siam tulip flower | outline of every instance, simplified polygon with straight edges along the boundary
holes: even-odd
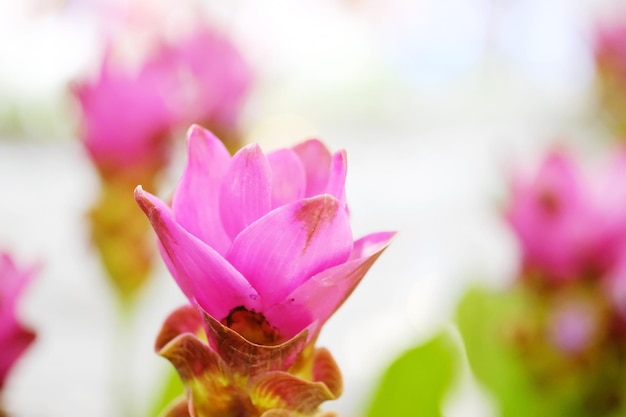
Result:
[[[233,43],[224,36],[206,27],[199,27],[168,43],[163,39],[155,39],[155,43],[143,61],[131,65],[115,55],[115,42],[109,42],[99,73],[94,79],[75,84],[73,90],[81,109],[83,118],[81,138],[93,161],[105,177],[122,172],[144,173],[144,178],[157,173],[166,162],[171,135],[178,127],[201,122],[226,133],[234,140],[237,136],[238,118],[244,100],[251,86],[252,75],[249,67]],[[142,177],[135,181],[146,182]]]
[[[232,145],[238,141],[237,125],[240,108],[251,84],[251,71],[234,45],[222,35],[204,26],[190,28],[185,35],[169,40],[149,37],[157,44],[148,49],[134,65],[120,59],[113,37],[109,40],[108,48],[97,78],[75,84],[73,90],[82,111],[81,138],[103,181],[103,190],[99,200],[90,213],[92,238],[100,254],[108,275],[121,298],[130,299],[148,278],[151,269],[154,243],[148,227],[132,202],[125,204],[125,197],[139,183],[154,189],[160,172],[165,168],[171,146],[171,134],[182,125],[188,126],[192,121],[204,121],[224,134]]]
[[[131,69],[112,59],[109,51],[103,61],[101,71],[94,80],[83,82],[75,85],[73,91],[79,102],[83,117],[80,136],[92,160],[104,177],[130,172],[146,173],[141,177],[149,177],[162,168],[166,161],[167,151],[167,137],[176,116],[168,103],[168,93],[175,87],[170,85],[172,76],[168,74],[171,70],[167,62],[149,61],[139,68]]]
[[[317,400],[299,415],[311,415],[319,401],[338,395],[335,382],[339,371],[331,371],[332,377],[304,376],[309,383],[286,381],[303,368],[314,374],[333,368],[327,357],[311,347],[322,326],[350,294],[393,237],[391,232],[374,233],[353,241],[345,199],[346,155],[344,151],[331,154],[319,140],[310,140],[293,147],[264,154],[257,144],[246,146],[231,157],[222,143],[209,132],[195,125],[188,133],[188,162],[181,180],[174,194],[171,207],[139,187],[135,191],[136,200],[147,216],[159,238],[162,256],[178,284],[190,301],[204,315],[204,326],[208,344],[201,343],[194,337],[194,348],[179,345],[197,332],[183,332],[179,326],[166,325],[156,348],[174,363],[192,394],[192,402],[196,408],[204,404],[201,393],[209,389],[195,391],[199,376],[190,377],[189,361],[198,363],[189,352],[201,351],[213,358],[212,369],[223,370],[220,360],[238,377],[221,376],[219,380],[251,381],[264,380],[261,392],[273,391],[271,398],[295,398],[293,393],[283,397],[275,392],[283,387],[300,386]],[[286,380],[271,378],[265,372],[280,372]],[[321,381],[328,390],[320,388]]]
[[[543,161],[536,173],[529,175],[517,174],[512,183],[512,197],[507,208],[506,217],[521,244],[523,269],[529,274],[538,274],[556,283],[603,275],[614,261],[626,236],[625,217],[626,200],[620,200],[619,195],[626,195],[624,186],[615,187],[620,179],[615,168],[600,173],[596,177],[586,176],[566,154],[552,151]]]
[[[322,325],[347,297],[390,241],[394,233],[375,233],[353,241],[345,199],[346,155],[344,150],[331,155],[320,141],[310,140],[292,148],[275,151],[265,155],[258,145],[245,146],[231,158],[221,142],[208,131],[194,125],[188,133],[188,164],[174,195],[171,208],[138,186],[135,196],[159,237],[163,257],[170,271],[189,300],[218,321],[226,323],[251,341],[263,344],[277,344],[290,338],[311,325],[310,338],[316,335]],[[248,328],[255,314],[260,326]]]
[[[232,42],[221,34],[202,26],[183,37],[174,45],[170,45],[164,53],[163,59],[174,64],[176,77],[175,88],[172,95],[178,126],[187,126],[196,123],[208,126],[213,132],[220,132],[219,138],[230,147],[239,144],[237,129],[242,106],[251,88],[253,75],[251,69],[240,52]]]
[[[35,338],[35,333],[18,322],[17,311],[18,302],[22,292],[36,271],[36,268],[20,269],[16,266],[12,258],[6,253],[0,253],[0,368],[0,393],[4,386],[10,371],[15,363],[22,355]]]

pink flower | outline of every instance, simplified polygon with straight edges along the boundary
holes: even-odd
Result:
[[[625,211],[615,209],[624,206],[625,201],[610,201],[611,197],[605,195],[609,184],[613,184],[616,179],[610,170],[594,178],[587,178],[565,154],[552,151],[544,160],[536,173],[529,175],[516,175],[512,185],[512,197],[505,214],[521,245],[524,270],[530,273],[537,273],[552,280],[566,281],[588,277],[597,277],[605,273],[614,260],[624,239],[620,234],[618,225],[626,220]],[[618,188],[614,188],[610,191],[614,198]]]
[[[626,22],[622,19],[611,23],[604,23],[597,28],[594,41],[594,53],[597,64],[600,70],[608,70],[613,72],[621,77],[626,77]]]
[[[22,326],[18,320],[17,315],[17,306],[18,300],[26,284],[28,283],[35,272],[35,268],[23,270],[18,269],[11,258],[7,253],[0,253],[0,390],[3,388],[10,370],[25,350],[33,341],[35,337],[34,332]]]
[[[165,139],[176,116],[172,110],[168,101],[168,96],[173,89],[169,66],[168,62],[150,61],[135,70],[117,63],[107,54],[104,60],[99,75],[93,80],[75,85],[74,93],[78,99],[83,114],[81,137],[86,148],[100,170],[106,172],[112,172],[140,167],[160,167],[164,162],[166,154]]]
[[[170,207],[140,187],[135,190],[135,198],[149,219],[159,238],[163,257],[170,271],[187,297],[215,320],[237,332],[250,341],[262,345],[276,345],[292,338],[306,329],[309,341],[315,337],[324,323],[345,300],[389,243],[395,233],[389,232],[374,233],[354,241],[349,223],[344,188],[347,168],[345,150],[331,154],[319,140],[310,140],[293,147],[264,154],[258,145],[248,145],[231,157],[221,142],[209,132],[194,125],[188,133],[188,162]]]
[[[144,53],[136,53],[144,58],[134,65],[114,58],[115,49],[118,45],[111,41],[97,77],[75,85],[73,90],[82,110],[83,119],[81,137],[90,155],[102,172],[111,173],[123,169],[156,171],[166,162],[169,138],[172,131],[181,126],[187,126],[192,123],[203,123],[232,137],[236,136],[235,132],[241,107],[251,85],[252,72],[235,46],[225,37],[205,27],[201,27],[166,44],[165,39],[153,39],[156,43]]]
[[[221,131],[232,131],[236,128],[241,108],[252,84],[252,71],[239,51],[231,41],[217,32],[202,28],[180,39],[175,45],[171,45],[164,54],[164,59],[174,64],[176,75],[176,89],[172,95],[179,124],[187,126],[193,123],[199,123]]]

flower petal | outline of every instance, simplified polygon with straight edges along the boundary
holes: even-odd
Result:
[[[326,193],[332,195],[340,201],[342,205],[345,205],[345,184],[347,173],[347,155],[345,149],[334,154],[333,153],[330,169],[330,174],[327,186],[326,187]]]
[[[244,228],[270,211],[271,207],[270,166],[259,145],[253,144],[243,148],[235,154],[225,177],[220,194],[220,205],[221,219],[225,229],[231,238],[235,238]]]
[[[330,267],[346,261],[352,248],[353,241],[347,213],[342,209],[338,200],[328,194],[299,201],[274,210],[247,228],[234,240],[226,258],[257,289],[263,300],[263,305],[270,306],[281,300],[295,288],[311,276]]]
[[[24,352],[36,338],[35,333],[31,330],[22,326],[20,323],[15,322],[10,324],[10,328],[4,330],[0,336],[0,345],[2,348],[2,352],[0,355],[0,392],[1,392],[9,372],[17,360],[22,356]]]
[[[343,379],[339,367],[328,349],[324,348],[319,348],[314,350],[312,361],[312,381],[321,382],[325,384],[336,399],[343,393]]]
[[[317,274],[290,293],[284,300],[264,311],[265,318],[274,326],[285,332],[293,332],[309,324],[314,320],[318,320],[318,330],[326,321],[343,303],[391,241],[396,232],[379,232],[364,237],[355,242],[354,249],[349,261],[325,270]]]
[[[293,411],[305,415],[309,415],[316,411],[322,402],[335,398],[326,385],[320,382],[313,382],[302,379],[286,372],[280,372],[276,371],[259,374],[251,378],[249,385],[250,396],[254,405],[257,410],[262,411],[274,409],[283,409]]]
[[[178,372],[186,388],[189,398],[190,415],[211,417],[236,416],[242,411],[241,393],[235,384],[232,373],[218,355],[209,346],[193,335],[186,333],[175,338],[160,350],[159,354],[169,360]]]
[[[173,311],[166,319],[162,326],[155,343],[155,349],[157,352],[164,348],[168,343],[178,336],[186,333],[195,335],[199,335],[203,330],[203,319],[202,315],[198,309],[190,305],[185,305]]]
[[[331,163],[331,154],[322,142],[316,139],[312,139],[292,147],[301,160],[304,166],[306,174],[306,188],[305,197],[311,197],[317,195],[322,194],[326,191],[329,180],[329,174]]]
[[[238,333],[227,327],[208,314],[204,316],[209,342],[213,348],[233,371],[239,374],[248,376],[269,371],[285,371],[294,363],[306,345],[310,329],[302,329],[298,334],[279,345],[261,345],[250,342]]]
[[[255,309],[258,303],[257,298],[258,294],[238,271],[233,268],[223,257],[209,246],[191,234],[180,225],[174,221],[173,215],[167,206],[156,197],[144,191],[139,185],[135,191],[135,198],[142,209],[147,216],[159,238],[162,255],[170,271],[185,294],[192,302],[197,301],[198,305],[208,313],[219,319],[226,317],[233,308],[242,305],[250,309]]]
[[[210,132],[195,124],[189,129],[187,137],[187,146],[188,160],[184,173],[173,197],[172,208],[176,221],[192,234],[213,248],[221,254],[225,253],[230,244],[230,240],[221,223],[219,205],[219,194],[222,182],[230,163],[231,158],[223,143]]]
[[[306,177],[303,165],[296,153],[290,149],[282,149],[268,154],[267,158],[271,168],[272,204],[272,208],[276,208],[294,201],[304,198],[306,183]]]

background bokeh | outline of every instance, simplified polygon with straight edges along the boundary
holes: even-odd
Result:
[[[597,22],[619,14],[619,2],[583,0],[405,0],[190,1],[237,44],[255,72],[255,84],[241,116],[245,142],[259,142],[266,151],[317,136],[332,150],[347,148],[349,161],[347,190],[355,236],[378,230],[397,230],[401,233],[340,311],[327,324],[318,343],[331,348],[346,378],[344,397],[324,407],[354,417],[364,410],[376,379],[391,358],[410,345],[424,339],[448,319],[467,282],[477,279],[498,285],[511,279],[517,266],[517,247],[501,219],[500,209],[512,165],[530,159],[554,143],[568,144],[583,153],[599,153],[597,145],[610,136],[596,112],[592,34]],[[14,371],[5,394],[6,409],[16,417],[59,416],[116,416],[114,396],[121,377],[133,388],[131,401],[138,416],[145,412],[169,364],[153,352],[153,340],[166,314],[185,300],[162,265],[138,300],[137,315],[131,322],[132,350],[119,353],[116,335],[115,299],[89,241],[85,213],[99,191],[98,178],[77,138],[78,112],[67,85],[93,70],[102,50],[103,15],[112,4],[103,0],[1,0],[0,11],[0,246],[13,252],[21,263],[40,261],[44,266],[21,303],[23,319],[39,332],[38,339]],[[444,412],[448,416],[487,416],[491,411],[488,399],[466,375]],[[159,194],[168,196],[180,174],[184,160],[183,132]],[[126,375],[113,372],[112,358],[126,358]],[[152,1],[178,19],[173,2]]]

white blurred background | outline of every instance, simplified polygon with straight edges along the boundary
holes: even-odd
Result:
[[[206,12],[240,47],[257,74],[255,88],[243,111],[245,141],[258,142],[267,150],[319,136],[333,150],[347,148],[349,161],[347,190],[355,236],[378,230],[399,230],[400,234],[339,312],[328,322],[319,342],[332,350],[345,376],[344,397],[324,407],[348,417],[360,415],[366,406],[376,378],[395,354],[430,335],[448,319],[466,283],[477,278],[497,284],[507,281],[516,269],[516,248],[498,213],[513,162],[529,159],[556,141],[586,150],[607,135],[595,119],[593,88],[594,72],[590,37],[597,20],[614,13],[619,2],[583,0],[327,0],[273,1],[243,0],[202,2]],[[98,193],[98,179],[76,136],[77,116],[66,85],[93,66],[98,52],[98,13],[105,0],[0,0],[0,247],[15,254],[20,265],[41,261],[44,266],[21,303],[23,320],[38,331],[38,339],[17,366],[4,393],[5,406],[11,417],[111,417],[119,414],[112,397],[122,377],[114,374],[113,354],[118,354],[115,302],[95,253],[89,246],[85,212]],[[184,299],[162,266],[138,302],[125,378],[136,415],[143,416],[169,364],[153,352],[153,341],[165,315]],[[447,416],[489,416],[489,406],[476,390],[465,387],[446,409]],[[167,196],[181,172],[182,148],[160,195]],[[175,2],[154,2],[175,12]]]

